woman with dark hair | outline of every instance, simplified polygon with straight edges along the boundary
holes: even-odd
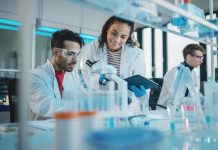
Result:
[[[102,30],[100,37],[95,41],[84,46],[82,50],[82,56],[84,61],[88,60],[93,61],[97,61],[101,60],[107,64],[114,66],[117,70],[117,75],[123,79],[131,76],[139,74],[145,77],[145,68],[144,51],[138,48],[139,44],[134,38],[133,34],[134,30],[134,23],[130,21],[116,17],[117,16],[111,16],[105,23]],[[136,97],[143,97],[147,93],[142,85],[139,89],[133,85],[132,90],[135,94]]]
[[[139,46],[138,42],[135,40],[134,39],[133,33],[134,31],[134,23],[120,18],[113,16],[109,18],[104,25],[102,29],[102,32],[99,38],[99,47],[103,48],[104,44],[108,43],[107,42],[107,34],[110,27],[116,22],[124,23],[128,25],[130,29],[127,40],[126,41],[124,44],[129,44],[130,48],[131,47]]]

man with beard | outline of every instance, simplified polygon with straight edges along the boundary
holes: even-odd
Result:
[[[51,60],[47,60],[47,62],[43,65],[34,70],[31,74],[31,99],[29,105],[30,105],[30,109],[33,114],[33,119],[44,119],[48,118],[53,117],[54,112],[62,110],[64,105],[64,100],[68,98],[69,94],[71,96],[79,91],[86,90],[82,86],[78,72],[74,68],[77,62],[77,58],[81,48],[84,44],[83,39],[77,34],[69,30],[65,29],[56,32],[52,35],[51,42],[51,46],[52,56]]]

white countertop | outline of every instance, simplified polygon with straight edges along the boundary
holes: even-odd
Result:
[[[205,128],[201,131],[192,133],[178,132],[175,134],[170,133],[169,121],[165,110],[158,110],[156,111],[152,111],[147,114],[146,120],[149,121],[149,125],[145,126],[145,128],[150,129],[154,129],[163,133],[164,139],[160,143],[164,148],[162,149],[182,149],[186,148],[193,149],[217,149],[218,145],[218,133],[216,129],[210,131]],[[48,149],[52,150],[56,148],[54,143],[55,139],[55,120],[44,120],[42,121],[32,121],[28,123],[28,142],[31,150],[46,150]],[[18,140],[18,129],[17,124],[0,124],[0,150],[16,150],[16,144]],[[182,130],[182,123],[179,128]]]

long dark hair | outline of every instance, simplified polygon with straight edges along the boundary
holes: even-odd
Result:
[[[107,33],[110,27],[116,22],[124,23],[130,26],[131,29],[130,32],[129,36],[126,42],[127,45],[128,43],[130,47],[134,47],[139,45],[137,41],[135,39],[133,34],[135,27],[134,23],[130,21],[120,18],[116,17],[117,16],[113,16],[109,18],[105,23],[102,29],[102,31],[100,37],[98,38],[99,42],[99,48],[103,48],[104,45],[107,41]]]

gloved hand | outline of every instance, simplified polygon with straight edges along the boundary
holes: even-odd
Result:
[[[106,78],[105,74],[100,74],[99,83],[101,85],[106,85],[109,80]]]
[[[146,90],[144,86],[142,85],[140,85],[140,88],[139,88],[135,86],[131,86],[130,88],[132,92],[134,92],[136,97],[141,97],[145,95],[146,94]]]

